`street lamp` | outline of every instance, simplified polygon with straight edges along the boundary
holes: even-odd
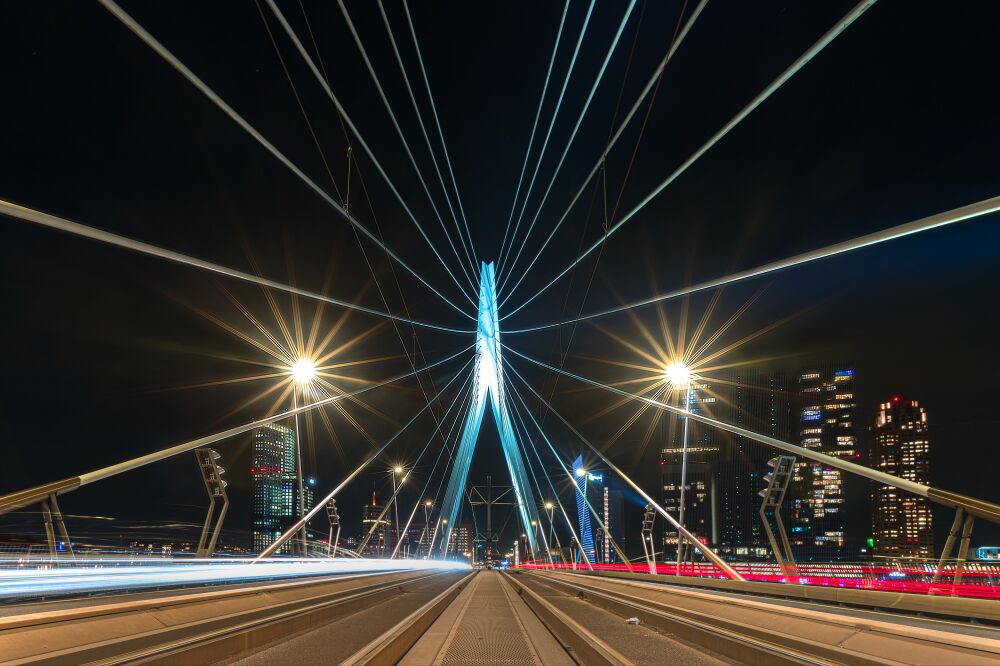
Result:
[[[550,525],[549,535],[550,553],[551,555],[551,544],[553,543],[554,527],[553,521],[554,505],[552,501],[547,500],[544,504],[544,508],[545,508],[547,512]],[[561,553],[561,545],[560,547],[560,555]]]
[[[307,358],[301,357],[289,368],[293,381],[292,389],[293,411],[298,409],[298,391],[304,391],[309,385],[316,375],[316,368],[314,362]],[[294,432],[296,452],[296,470],[298,494],[298,505],[300,521],[305,515],[305,511],[301,448],[298,412],[295,411],[294,420]],[[300,554],[304,556],[307,554],[307,540],[306,527],[303,522],[299,535],[300,547]]]
[[[691,380],[692,376],[691,369],[682,362],[673,362],[665,370],[665,379],[676,389],[684,388],[683,406],[686,413],[690,413],[690,402]],[[685,525],[685,510],[688,458],[688,432],[689,418],[685,414],[684,419],[682,441],[682,458],[678,522],[683,529]],[[677,545],[677,572],[679,576],[681,563],[684,551],[684,547],[680,530],[678,530]]]
[[[393,545],[395,547],[400,541],[400,531],[397,495],[397,476],[403,474],[405,470],[401,465],[395,465],[392,471],[393,487],[393,497],[392,499],[395,518],[395,541]]]

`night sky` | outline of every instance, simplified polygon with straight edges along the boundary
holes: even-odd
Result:
[[[573,273],[503,324],[508,329],[541,324],[631,301],[999,195],[1000,130],[994,92],[997,10],[984,3],[893,2],[882,0],[608,241]],[[365,241],[336,213],[96,2],[7,3],[3,8],[0,198],[378,309],[409,310],[416,319],[464,328],[472,325]],[[259,373],[266,354],[218,325],[218,320],[261,340],[233,299],[281,335],[261,289],[5,218],[0,219],[0,334],[5,354],[0,392],[0,494],[74,475],[261,417],[273,400],[239,406],[278,380],[193,387]],[[930,414],[933,485],[995,501],[1000,363],[995,354],[1000,217],[992,215],[727,288],[708,327],[720,324],[764,286],[768,287],[720,339],[719,348],[780,320],[775,328],[724,356],[731,364],[759,359],[792,373],[812,364],[848,361],[857,367],[859,415],[866,424],[892,394],[919,400]],[[605,164],[605,175],[586,191],[507,307],[522,303],[602,235],[603,218],[619,219],[853,6],[851,2],[711,2],[669,64],[640,138],[645,105]],[[410,7],[479,260],[495,261],[504,235],[563,4],[412,2]],[[333,188],[254,2],[130,2],[122,6],[322,187]],[[523,271],[594,164],[610,135],[668,48],[683,3],[639,1],[517,267]],[[205,498],[191,453],[66,495],[61,501],[72,534],[128,539],[154,534],[191,539],[203,517]],[[458,267],[335,2],[304,3],[332,88],[440,252]],[[356,142],[350,205],[360,221],[451,299],[475,315]],[[352,377],[376,382],[409,370],[400,339],[412,350],[414,330],[328,306],[319,316],[320,337],[337,325],[338,361],[378,360],[342,370]],[[641,327],[663,334],[656,307],[579,325],[565,367],[601,381],[624,381],[637,372],[591,359],[645,362],[608,332],[651,352]],[[534,214],[624,11],[625,3],[603,2],[596,6],[527,210]],[[441,212],[447,209],[375,3],[350,1],[348,8]],[[262,6],[338,187],[347,185],[346,143],[336,112],[268,11]],[[324,491],[338,483],[373,446],[341,414],[329,412],[343,455],[317,419],[305,467]],[[346,407],[374,442],[384,442],[425,403],[415,381],[364,394],[368,408]],[[636,410],[633,405],[587,419],[617,399],[562,379],[553,404],[598,445]],[[337,500],[350,529],[374,484],[384,495],[389,464],[412,461],[433,430],[424,417]],[[224,540],[240,546],[249,535],[248,435],[219,444],[233,502]],[[657,447],[637,448],[649,420],[643,416],[610,448],[609,455],[655,495]],[[588,3],[572,2],[538,132],[547,127]],[[401,3],[385,3],[426,123],[432,122]],[[556,364],[571,330],[506,336],[506,345]],[[506,476],[491,416],[487,416],[470,480]],[[420,348],[430,361],[455,353],[474,338],[417,329]],[[273,294],[287,321],[298,307],[307,330],[316,316],[315,303]],[[41,532],[38,515],[23,512],[0,521],[0,533]],[[545,425],[571,461],[582,449],[551,416]],[[517,358],[509,361],[548,396],[553,378]],[[705,292],[689,299],[688,335],[713,296]],[[432,370],[424,386],[442,386],[467,358]],[[681,326],[683,305],[676,301],[661,310],[672,336]],[[302,38],[307,34],[298,2],[278,2]],[[980,524],[972,543],[1000,540],[1000,531]],[[951,515],[936,515],[939,537]]]

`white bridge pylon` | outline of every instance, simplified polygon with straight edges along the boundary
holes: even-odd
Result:
[[[473,376],[475,395],[469,408],[456,452],[455,464],[449,480],[440,515],[447,520],[442,553],[446,555],[462,502],[469,472],[488,398],[492,407],[515,496],[516,509],[532,553],[537,549],[531,521],[538,521],[537,505],[526,475],[524,462],[517,444],[505,397],[494,265],[482,262],[475,363]]]

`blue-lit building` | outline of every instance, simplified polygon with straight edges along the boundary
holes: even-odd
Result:
[[[286,426],[274,423],[255,429],[251,436],[251,463],[250,468],[251,494],[251,547],[256,552],[260,552],[269,546],[299,519],[296,465],[295,430]],[[309,478],[304,481],[303,492],[304,505],[307,512],[313,505],[316,479]],[[291,542],[285,544],[279,552],[291,553]]]
[[[582,456],[578,456],[572,465],[576,482],[576,501],[578,521],[578,533],[583,549],[592,563],[608,563],[621,561],[614,545],[624,548],[624,513],[623,496],[620,490],[612,489],[611,476],[606,472],[585,469]],[[596,513],[599,520],[595,519],[591,509]]]

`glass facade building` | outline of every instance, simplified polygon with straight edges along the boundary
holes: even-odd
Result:
[[[929,443],[927,413],[915,400],[903,401],[898,396],[880,405],[872,427],[873,434],[871,460],[872,468],[918,483],[930,485]],[[901,491],[897,487],[878,484],[872,492],[872,503],[874,554],[878,557],[923,558],[934,557],[934,548],[931,508],[928,499]]]
[[[856,558],[855,548],[867,535],[860,525],[849,526],[847,497],[866,493],[863,488],[849,489],[859,481],[847,478],[844,472],[820,463],[799,459],[795,464],[788,502],[789,538],[796,558],[803,561],[832,561]],[[856,370],[847,364],[826,368],[807,369],[800,374],[798,384],[799,400],[798,427],[799,442],[802,447],[836,457],[857,462],[862,456],[859,448],[855,394]]]
[[[291,428],[278,424],[268,424],[252,431],[250,476],[252,512],[251,543],[254,552],[260,552],[272,544],[292,523],[293,517],[297,516],[295,433]],[[279,552],[290,553],[291,544],[287,542]]]

